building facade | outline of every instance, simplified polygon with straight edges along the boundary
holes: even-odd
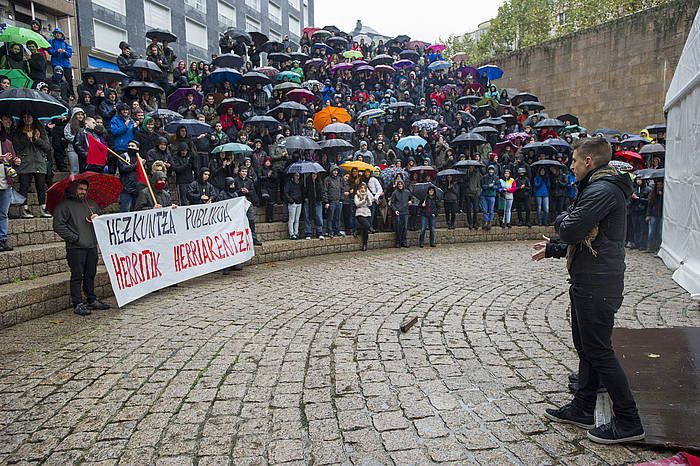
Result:
[[[178,41],[171,45],[178,57],[188,61],[197,60],[210,61],[212,53],[219,53],[218,45],[220,34],[231,26],[248,31],[260,31],[273,40],[281,41],[286,34],[292,42],[298,42],[304,28],[313,24],[313,0],[76,0],[78,23],[80,37],[80,53],[83,66],[106,66],[114,62],[120,51],[117,45],[122,41],[128,42],[137,55],[145,56],[145,47],[148,41],[145,37],[146,31],[153,28],[169,30],[178,37]]]

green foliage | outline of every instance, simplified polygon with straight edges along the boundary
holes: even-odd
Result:
[[[548,40],[563,36],[607,22],[640,11],[667,3],[670,0],[506,0],[486,31],[476,41],[468,34],[460,36],[451,35],[444,42],[447,46],[447,56],[463,51],[469,56],[470,63],[480,63],[498,55],[525,47],[536,45]]]

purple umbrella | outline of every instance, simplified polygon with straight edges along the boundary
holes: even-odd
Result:
[[[533,136],[525,132],[515,132],[513,133],[508,134],[504,137],[510,141],[516,140],[517,139],[521,139],[524,141],[529,139]]]
[[[191,88],[178,88],[167,98],[167,102],[169,110],[177,111],[179,107],[185,103],[188,94],[193,94],[194,98],[193,102],[195,103],[197,107],[201,107],[203,99],[202,94]]]
[[[340,71],[351,70],[354,66],[350,63],[339,63],[331,67],[330,71],[334,73]]]
[[[467,74],[471,74],[475,79],[479,79],[479,74],[477,70],[473,67],[469,66],[464,66],[457,69],[457,72],[460,72],[462,76],[466,76]]]
[[[357,72],[373,72],[375,68],[369,65],[363,65],[358,67],[354,70]]]
[[[406,59],[402,59],[404,60],[399,60],[393,63],[394,68],[399,69],[409,68],[415,66],[415,63],[413,61]]]

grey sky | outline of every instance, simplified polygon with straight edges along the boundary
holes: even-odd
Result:
[[[503,0],[359,0],[344,1],[339,0],[315,0],[315,26],[320,27],[332,24],[348,32],[353,29],[358,19],[364,24],[388,36],[394,36],[405,33],[415,39],[434,42],[440,37],[445,38],[451,34],[461,34],[475,30],[478,24],[495,16]]]

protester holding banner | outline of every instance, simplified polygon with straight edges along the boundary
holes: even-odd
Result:
[[[170,193],[167,189],[167,176],[164,172],[156,171],[152,176],[150,181],[151,187],[146,187],[138,193],[135,203],[135,210],[137,211],[171,206],[176,207],[176,205],[172,201],[172,197]],[[153,196],[151,196],[151,188],[155,197],[155,204],[154,201]]]
[[[98,205],[87,197],[89,186],[88,180],[78,180],[72,182],[66,191],[64,198],[54,211],[53,225],[54,231],[66,242],[66,257],[71,272],[70,281],[70,291],[71,303],[76,314],[83,316],[91,314],[91,310],[101,310],[110,309],[109,305],[98,300],[94,291],[94,284],[98,260],[96,235],[92,223],[97,216]],[[87,305],[83,299],[81,288],[84,291]]]
[[[252,233],[253,239],[253,244],[257,246],[262,245],[262,242],[258,240],[255,225],[255,206],[258,202],[258,199],[253,180],[248,177],[248,168],[244,167],[240,167],[238,175],[235,179],[236,192],[238,196],[247,198],[250,203],[250,206],[246,213]]]
[[[132,210],[137,196],[142,187],[140,182],[137,169],[139,164],[138,158],[139,144],[136,140],[132,140],[128,142],[127,152],[123,153],[118,162],[119,176],[123,186],[123,190],[119,200],[120,208],[122,212],[128,212]]]

